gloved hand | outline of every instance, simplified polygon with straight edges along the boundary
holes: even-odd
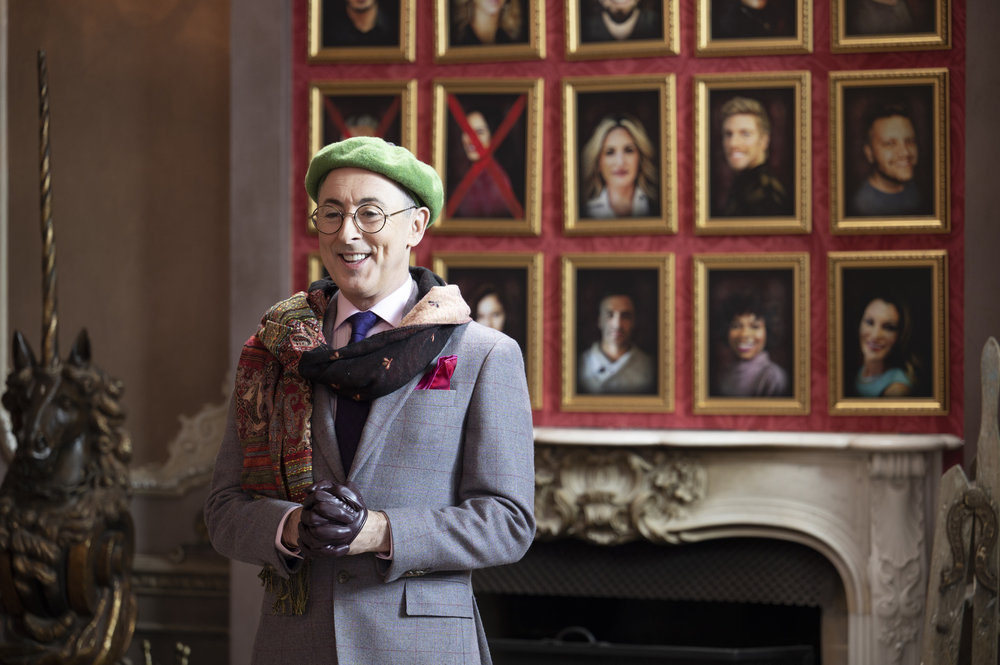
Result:
[[[347,554],[350,545],[357,536],[367,520],[368,510],[356,486],[349,482],[346,486],[328,481],[321,481],[309,487],[300,517],[299,530],[299,544],[304,554],[314,556],[342,556]]]

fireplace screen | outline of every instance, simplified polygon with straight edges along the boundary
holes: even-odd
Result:
[[[645,542],[614,546],[599,546],[568,539],[534,544],[522,561],[510,566],[477,571],[473,581],[496,665],[520,665],[572,663],[664,664],[766,663],[770,665],[808,665],[819,662],[822,613],[843,591],[831,562],[807,546],[772,539],[733,538],[666,547]]]
[[[556,640],[539,642],[501,639],[490,641],[494,665],[720,665],[737,663],[742,664],[773,665],[815,665],[814,648],[807,646],[735,649],[631,645],[616,645],[601,643],[574,644]]]

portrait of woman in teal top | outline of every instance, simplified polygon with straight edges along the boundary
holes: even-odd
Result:
[[[910,342],[912,335],[912,319],[909,304],[899,297],[888,294],[879,294],[867,299],[858,326],[858,345],[861,363],[854,377],[854,386],[857,396],[874,398],[881,397],[910,397],[916,388],[918,364],[916,357],[910,350]]]

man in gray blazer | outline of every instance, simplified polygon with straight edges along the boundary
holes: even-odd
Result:
[[[404,149],[369,136],[329,144],[314,156],[306,176],[306,191],[319,205],[312,218],[318,230],[321,257],[331,277],[272,307],[241,353],[227,431],[218,456],[205,514],[213,547],[228,557],[264,566],[261,575],[267,591],[254,647],[254,663],[418,664],[491,663],[485,636],[471,588],[471,570],[518,561],[531,543],[535,530],[532,420],[520,348],[509,336],[473,322],[458,290],[423,268],[409,268],[409,253],[443,208],[443,187],[435,171]]]

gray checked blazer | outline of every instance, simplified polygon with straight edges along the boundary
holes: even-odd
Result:
[[[440,355],[458,356],[449,390],[415,390],[419,375],[393,393],[373,401],[352,467],[347,474],[341,464],[332,420],[336,399],[326,386],[315,386],[312,420],[314,480],[354,481],[370,509],[385,511],[392,527],[393,558],[387,561],[372,554],[314,559],[311,564],[308,605],[303,616],[275,616],[271,609],[272,598],[266,593],[255,642],[253,664],[267,665],[489,664],[491,660],[471,585],[471,570],[515,562],[522,557],[535,536],[532,420],[521,351],[512,338],[473,322],[457,328]],[[225,556],[254,564],[270,564],[283,576],[301,567],[301,559],[285,557],[275,546],[276,531],[285,512],[296,504],[273,499],[251,499],[240,487],[242,456],[232,412],[217,459],[211,491],[204,508],[212,545]],[[325,317],[328,326],[335,318],[336,297]]]

